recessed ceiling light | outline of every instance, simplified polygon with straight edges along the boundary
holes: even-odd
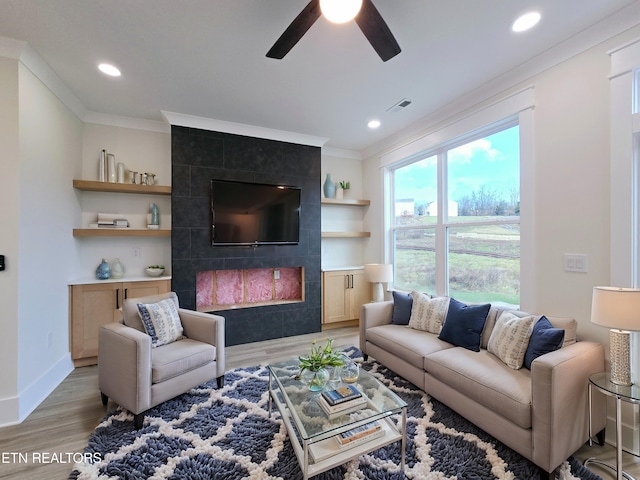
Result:
[[[372,129],[374,129],[378,128],[381,124],[381,122],[377,120],[372,120],[368,122],[368,127]]]
[[[517,18],[513,23],[511,29],[515,32],[523,32],[533,27],[540,21],[541,17],[540,13],[536,11],[532,11],[524,14]]]
[[[121,76],[121,74],[120,70],[116,67],[110,64],[103,63],[98,66],[99,70],[107,75],[116,77]]]

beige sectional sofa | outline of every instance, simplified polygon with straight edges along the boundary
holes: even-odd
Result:
[[[545,478],[588,440],[588,379],[591,374],[604,371],[604,350],[600,343],[576,340],[577,323],[574,319],[546,316],[553,327],[564,329],[564,342],[558,350],[541,355],[530,363],[530,369],[511,367],[487,349],[498,318],[506,309],[491,305],[481,334],[479,351],[473,351],[440,339],[438,334],[416,329],[408,325],[392,324],[394,301],[363,304],[360,320],[360,347],[366,358],[370,356],[451,408],[500,441],[536,464]],[[603,432],[605,425],[605,403],[602,396],[595,395],[593,406],[593,432]],[[529,314],[511,311],[509,312],[523,318]]]

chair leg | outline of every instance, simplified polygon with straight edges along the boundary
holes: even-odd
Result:
[[[363,352],[363,357],[364,361],[367,361],[368,359],[368,354],[364,353]]]
[[[551,480],[556,477],[554,475],[540,467],[539,468],[540,480]]]
[[[217,377],[217,386],[218,388],[222,388],[224,385],[224,381],[225,379],[224,374],[221,376]]]
[[[144,420],[144,416],[145,418],[144,412],[138,414],[134,414],[134,426],[136,430],[138,430],[143,427]]]
[[[108,402],[108,396],[101,392],[100,391],[101,397],[101,399],[103,406],[107,406]]]

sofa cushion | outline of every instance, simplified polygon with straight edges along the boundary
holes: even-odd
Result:
[[[386,324],[386,325],[378,326],[367,329],[366,337],[368,342],[372,343],[420,369],[424,369],[424,357],[432,353],[440,350],[452,348],[452,345],[439,339],[433,334],[412,329],[406,326]]]
[[[401,292],[393,290],[392,294],[394,303],[392,317],[392,324],[401,325],[409,325],[413,301],[413,296],[409,293]]]
[[[488,344],[487,350],[495,355],[508,366],[513,369],[520,369],[523,365],[525,353],[531,336],[535,317],[531,315],[521,318],[509,311],[503,311],[497,319]]]
[[[445,320],[449,303],[449,297],[438,297],[432,298],[428,295],[414,291],[411,294],[413,298],[413,302],[409,324],[411,328],[437,334],[439,333]]]
[[[554,328],[559,328],[564,330],[565,334],[563,343],[563,347],[577,342],[577,321],[573,318],[568,317],[564,317],[550,316],[548,315],[546,316]]]
[[[524,369],[514,370],[505,365],[501,360],[486,350],[482,350],[478,353],[463,348],[457,347],[428,355],[424,362],[424,368],[429,374],[463,394],[511,421],[523,428],[531,428],[531,371]]]
[[[546,317],[542,316],[535,322],[532,333],[525,355],[523,367],[531,369],[531,364],[537,357],[561,348],[564,340],[565,333],[564,329],[554,328]]]
[[[183,329],[175,302],[171,299],[165,299],[158,302],[146,304],[140,303],[137,304],[141,319],[146,332],[152,338],[152,348],[171,343],[183,337]]]
[[[156,384],[215,361],[216,347],[209,344],[185,338],[185,339],[161,346],[153,350],[152,355],[152,383]]]
[[[467,305],[452,298],[451,297],[445,322],[440,333],[439,338],[453,344],[476,352],[480,351],[481,336],[487,316],[490,308],[490,304],[478,305]]]

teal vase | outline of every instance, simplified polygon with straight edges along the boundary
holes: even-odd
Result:
[[[111,274],[111,270],[109,265],[104,258],[102,261],[99,265],[96,270],[96,277],[101,280],[105,280],[110,278]]]
[[[331,175],[332,174],[328,173],[325,180],[323,187],[323,191],[325,198],[335,198],[336,190],[335,184],[331,179]]]

